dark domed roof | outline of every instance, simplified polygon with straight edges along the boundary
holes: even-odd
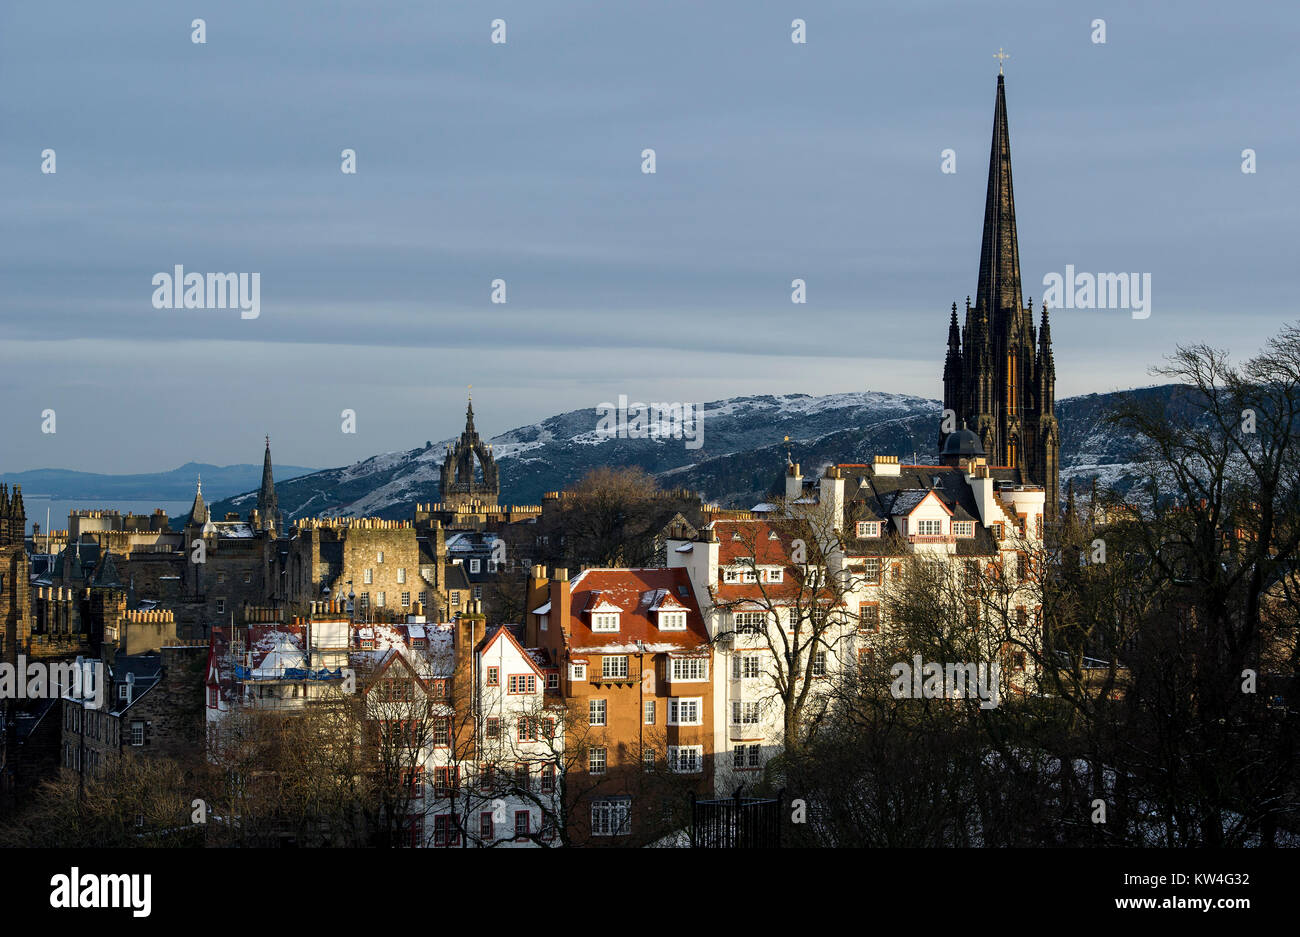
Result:
[[[986,455],[978,434],[964,426],[960,429],[953,432],[946,439],[942,454],[944,456],[969,457]]]

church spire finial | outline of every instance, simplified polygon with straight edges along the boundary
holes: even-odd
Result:
[[[1001,47],[1000,47],[997,53],[992,56],[999,60],[999,77],[1003,76],[1003,62],[1011,57],[1010,55],[1005,53]]]

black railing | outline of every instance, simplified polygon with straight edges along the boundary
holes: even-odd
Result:
[[[784,790],[774,798],[742,798],[739,788],[732,799],[697,800],[692,793],[692,823],[690,840],[692,848],[780,848]]]

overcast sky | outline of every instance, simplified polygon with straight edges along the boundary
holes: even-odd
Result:
[[[1024,290],[1039,302],[1047,272],[1144,272],[1152,276],[1151,318],[1135,321],[1126,310],[1059,310],[1053,320],[1059,397],[1153,383],[1146,369],[1181,341],[1204,340],[1248,355],[1296,313],[1298,12],[1279,3],[930,3],[491,0],[332,3],[7,1],[0,9],[0,470],[160,471],[188,461],[255,462],[269,432],[277,462],[324,467],[458,433],[470,382],[480,431],[489,434],[615,398],[703,401],[741,394],[885,390],[939,397],[949,304],[974,293],[999,49],[1003,46]],[[152,308],[152,276],[182,263],[188,272],[259,272],[261,316],[244,321],[237,310]],[[790,303],[792,278],[807,280],[807,305]],[[794,17],[807,20],[807,44],[789,41]],[[1241,150],[1257,150],[1258,173],[1241,173]],[[206,45],[190,42],[194,16],[206,18]],[[506,280],[508,303],[490,303],[492,279]],[[340,172],[342,149],[356,149],[357,174]],[[342,409],[357,411],[357,434],[340,432]],[[494,17],[507,21],[506,44],[489,42]],[[957,151],[957,173],[940,172],[943,149]],[[641,151],[656,150],[657,173],[641,173]],[[56,150],[57,173],[40,172],[43,149]],[[56,410],[56,434],[40,432],[44,409]],[[1090,41],[1097,17],[1106,19],[1106,44]]]

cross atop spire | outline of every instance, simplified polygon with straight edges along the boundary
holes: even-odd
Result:
[[[993,57],[999,60],[999,76],[1003,75],[1003,60],[1010,58],[1009,54],[1004,53],[1003,49],[1000,46],[998,53],[995,53]]]

